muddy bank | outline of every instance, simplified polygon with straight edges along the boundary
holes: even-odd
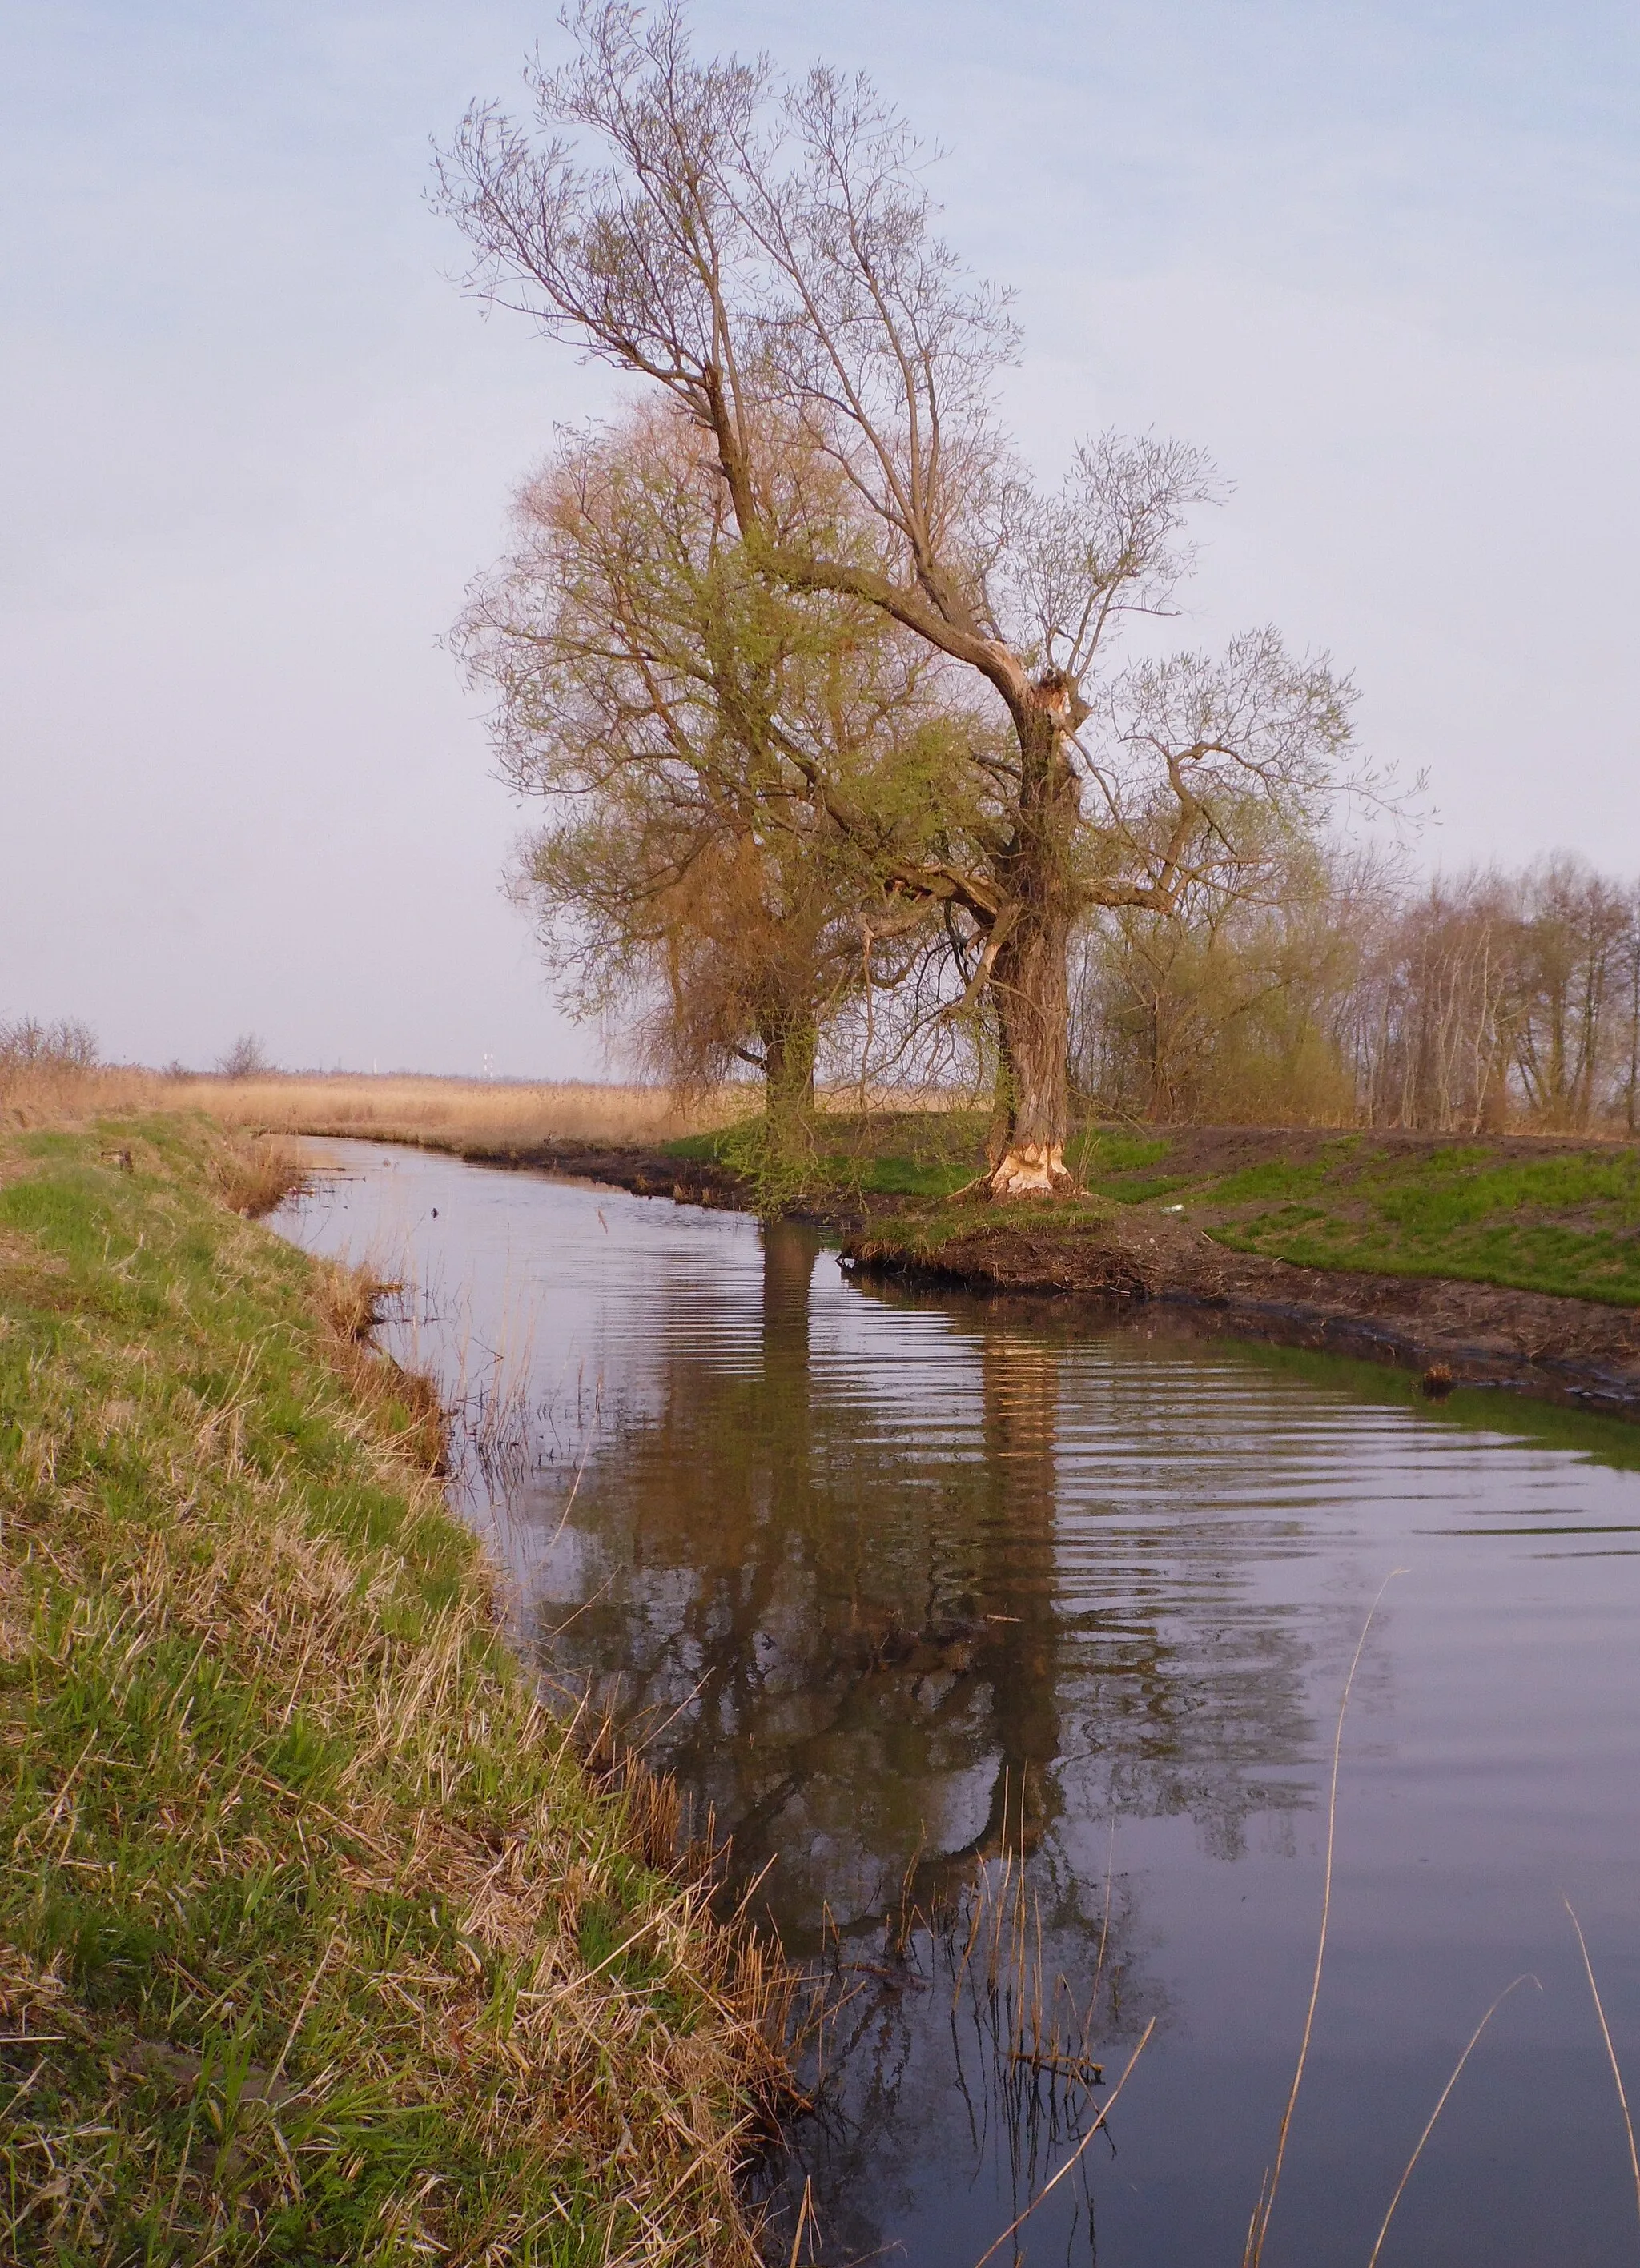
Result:
[[[426,1146],[445,1149],[469,1163],[543,1173],[616,1187],[642,1197],[664,1196],[691,1204],[739,1208],[743,1202],[743,1187],[737,1174],[714,1161],[676,1157],[658,1147],[566,1142],[510,1145],[451,1141],[429,1143]]]
[[[851,1269],[1016,1297],[1157,1305],[1235,1335],[1382,1360],[1418,1372],[1446,1370],[1452,1384],[1506,1388],[1570,1406],[1640,1418],[1640,1313],[1595,1302],[1471,1282],[1315,1270],[1230,1251],[1189,1225],[1146,1211],[1113,1209],[1107,1219],[1068,1224],[986,1221],[924,1247],[901,1225],[858,1232],[843,1241],[844,1264]]]

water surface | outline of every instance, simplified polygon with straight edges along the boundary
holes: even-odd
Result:
[[[284,1211],[284,1232],[413,1285],[386,1335],[397,1353],[434,1369],[467,1412],[460,1498],[508,1571],[519,1640],[564,1688],[609,1702],[717,1825],[794,1954],[824,1962],[853,1994],[831,2031],[816,2112],[794,2135],[790,2184],[811,2178],[827,2264],[880,2255],[913,2268],[969,2268],[1073,2154],[1148,2024],[1156,2028],[1108,2124],[996,2257],[1127,2268],[1236,2267],[1290,2080],[1316,1947],[1331,1749],[1341,1690],[1369,1607],[1396,1567],[1363,1653],[1344,1737],[1331,1949],[1266,2266],[1364,2264],[1402,2167],[1474,2025],[1514,1977],[1409,2183],[1382,2256],[1385,2267],[1633,2263],[1640,2233],[1622,2115],[1562,1896],[1584,1921],[1619,2055],[1640,2083],[1640,1473],[1622,1468],[1622,1433],[1477,1397],[1435,1410],[1377,1373],[1115,1322],[854,1284],[808,1231],[362,1144],[334,1144],[345,1171]]]

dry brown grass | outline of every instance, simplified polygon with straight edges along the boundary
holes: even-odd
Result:
[[[273,1073],[240,1079],[201,1075],[167,1076],[137,1066],[85,1068],[32,1065],[0,1074],[0,1129],[70,1123],[138,1112],[200,1110],[227,1127],[267,1134],[304,1134],[400,1141],[440,1148],[504,1152],[546,1143],[644,1145],[717,1130],[760,1108],[761,1091],[753,1084],[728,1086],[690,1096],[656,1086],[573,1081],[508,1084],[409,1074]],[[881,1089],[867,1095],[872,1111],[942,1110],[967,1107],[972,1098],[935,1091]],[[859,1107],[859,1089],[850,1086],[822,1097],[821,1108],[848,1115]]]
[[[80,1125],[99,1116],[122,1116],[159,1107],[169,1083],[143,1068],[88,1068],[53,1062],[19,1065],[0,1063],[0,1132],[53,1125]]]
[[[157,1082],[160,1107],[203,1109],[225,1124],[272,1131],[410,1141],[440,1147],[522,1147],[559,1140],[641,1145],[715,1128],[746,1112],[746,1090],[730,1087],[689,1101],[660,1088],[575,1082],[513,1085],[400,1075],[384,1076],[292,1074],[233,1080],[206,1079]]]
[[[307,1179],[308,1166],[291,1142],[274,1137],[255,1134],[228,1138],[217,1154],[212,1177],[218,1194],[230,1209],[244,1218],[258,1219],[273,1211]]]
[[[399,1140],[442,1147],[524,1146],[550,1141],[645,1144],[726,1124],[752,1106],[747,1088],[728,1087],[690,1100],[654,1087],[577,1081],[518,1085],[401,1074],[270,1074],[237,1079],[211,1076],[166,1076],[138,1066],[85,1068],[50,1064],[26,1066],[0,1076],[0,1128],[85,1123],[89,1119],[159,1111],[203,1111],[225,1126],[271,1134],[315,1134]]]
[[[437,1476],[447,1476],[450,1469],[447,1417],[435,1383],[424,1373],[406,1368],[373,1344],[371,1333],[381,1316],[384,1300],[400,1287],[382,1282],[366,1271],[329,1259],[314,1258],[315,1293],[319,1310],[332,1336],[329,1351],[332,1366],[346,1383],[356,1403],[369,1411],[378,1432],[414,1468]]]

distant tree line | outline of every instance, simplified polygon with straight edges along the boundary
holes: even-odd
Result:
[[[1640,885],[1604,877],[1579,859],[1559,854],[1513,873],[1492,867],[1415,880],[1365,851],[1337,850],[1296,862],[1277,902],[1263,904],[1189,896],[1167,920],[1121,913],[1097,917],[1077,941],[1072,1054],[1077,1086],[1097,1108],[1140,1119],[1365,1124],[1483,1134],[1514,1126],[1560,1131],[1635,1131],[1640,1099]]]
[[[91,1027],[77,1019],[42,1020],[26,1015],[0,1021],[0,1073],[39,1070],[88,1070],[95,1067],[101,1059],[98,1040]]]

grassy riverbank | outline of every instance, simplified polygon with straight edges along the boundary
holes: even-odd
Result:
[[[1528,1135],[1474,1139],[1391,1132],[1198,1127],[1090,1128],[1077,1130],[1067,1155],[1090,1196],[1186,1219],[1227,1249],[1311,1268],[1490,1284],[1627,1306],[1640,1303],[1640,1152],[1633,1145]],[[395,1075],[170,1079],[149,1071],[30,1071],[0,1095],[0,1125],[53,1121],[66,1110],[203,1111],[229,1130],[343,1135],[414,1143],[483,1162],[555,1164],[592,1172],[601,1152],[644,1161],[643,1186],[671,1189],[676,1165],[690,1195],[692,1167],[724,1197],[756,1199],[743,1168],[756,1152],[743,1089],[726,1088],[687,1102],[654,1088],[569,1083],[522,1086]],[[785,1167],[781,1191],[840,1219],[867,1215],[920,1248],[1025,1217],[1010,1210],[991,1221],[968,1202],[948,1218],[945,1201],[984,1170],[987,1114],[971,1109],[901,1108],[888,1095],[861,1116],[838,1093],[812,1122],[809,1153]],[[1099,1216],[1073,1204],[1037,1218],[1031,1232],[1075,1239]]]
[[[710,1923],[699,1892],[669,1873],[666,1803],[642,1782],[600,1793],[501,1644],[484,1570],[427,1469],[437,1440],[425,1396],[359,1344],[366,1312],[356,1281],[321,1269],[228,1208],[252,1197],[243,1160],[200,1120],[158,1117],[0,1136],[0,1757],[7,1855],[0,1879],[0,2257],[31,2262],[660,2262],[750,2258],[732,2179],[737,2135],[778,2075],[764,2024],[772,1989],[751,1949]]]
[[[820,1123],[813,1180],[823,1201],[853,1202],[872,1217],[874,1237],[927,1258],[946,1242],[1012,1230],[1073,1241],[1099,1229],[1113,1203],[1139,1215],[1156,1211],[1199,1228],[1225,1248],[1315,1269],[1489,1284],[1626,1306],[1640,1303],[1640,1152],[1632,1146],[1531,1136],[1468,1139],[1392,1133],[1202,1128],[1082,1130],[1067,1151],[1088,1197],[1045,1208],[949,1205],[949,1199],[984,1168],[984,1122],[974,1114],[899,1114]],[[725,1138],[707,1132],[668,1145],[683,1160],[722,1154]]]
[[[1252,1136],[1212,1129],[1156,1137],[1100,1136],[1087,1145],[1084,1170],[1090,1188],[1129,1202],[1161,1205],[1230,1248],[1308,1267],[1491,1284],[1624,1306],[1640,1303],[1640,1153],[1631,1147],[1526,1138],[1465,1140],[1374,1134]]]

